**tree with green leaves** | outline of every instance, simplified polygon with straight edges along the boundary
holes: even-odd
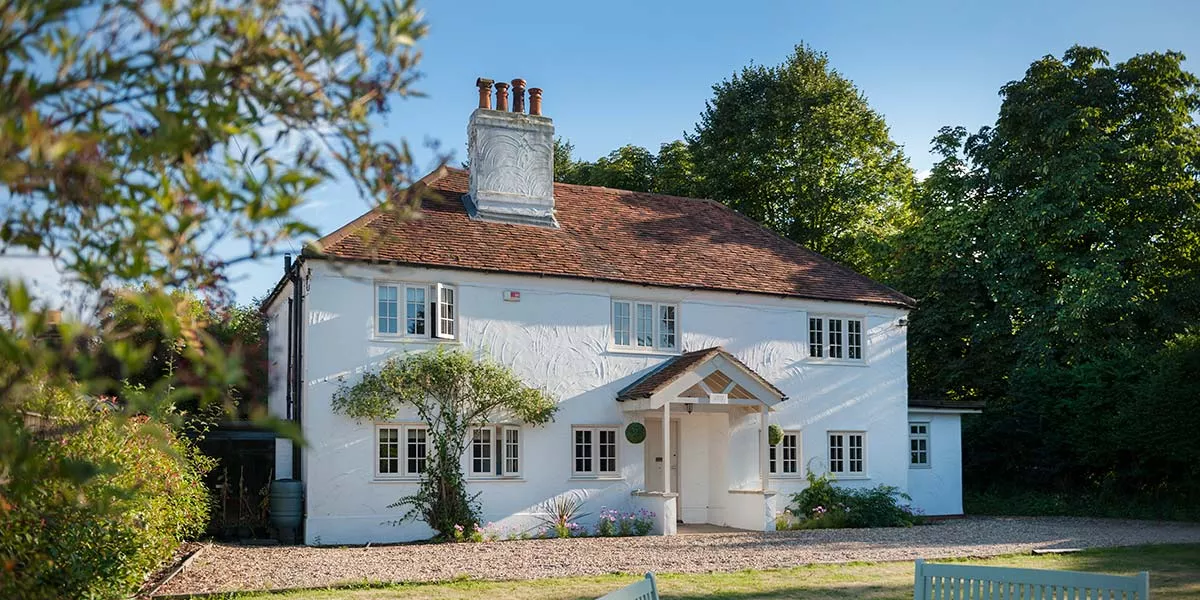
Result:
[[[555,181],[562,181],[567,182],[572,175],[576,163],[573,158],[574,146],[570,141],[559,136],[554,139],[553,143],[554,165],[554,173]]]
[[[714,93],[692,135],[687,136],[696,179],[702,182],[701,195],[723,202],[783,236],[846,265],[873,274],[873,244],[895,233],[897,220],[914,187],[914,175],[900,147],[890,137],[884,118],[872,109],[852,82],[830,67],[827,55],[800,44],[782,64],[775,66],[752,65],[713,87]]]
[[[645,148],[632,145],[627,145],[613,151],[608,155],[593,162],[580,162],[575,165],[570,183],[636,191],[650,191],[655,167],[655,156]]]
[[[387,361],[378,372],[368,372],[354,385],[344,385],[334,394],[331,405],[335,412],[355,419],[381,421],[394,420],[402,409],[411,409],[427,425],[431,452],[417,492],[401,499],[391,507],[406,506],[410,508],[402,520],[421,518],[445,540],[456,540],[456,529],[474,531],[479,524],[476,496],[468,496],[460,460],[467,448],[472,429],[506,420],[536,426],[550,422],[559,407],[544,390],[528,387],[508,368],[488,358],[478,358],[465,351],[438,350],[411,353]]]
[[[945,128],[934,143],[942,158],[913,204],[914,225],[897,239],[891,282],[920,300],[909,330],[914,393],[987,400],[989,408],[964,434],[968,483],[1109,494],[1109,499],[1140,499],[1184,505],[1200,498],[1200,447],[1189,432],[1200,428],[1193,383],[1200,327],[1200,130],[1194,118],[1200,108],[1200,79],[1182,68],[1184,57],[1175,52],[1141,54],[1113,66],[1102,49],[1073,47],[1061,57],[1048,56],[1032,64],[1022,79],[1002,87],[1003,102],[996,124],[969,135],[963,128]]]
[[[693,165],[687,145],[678,140],[662,145],[658,154],[654,154],[645,148],[633,145],[626,145],[593,162],[572,160],[561,176],[556,176],[556,180],[567,183],[605,187],[641,192],[648,192],[684,196],[693,196],[697,190],[692,173]],[[565,149],[569,152],[574,148],[568,145]]]
[[[280,253],[287,240],[316,230],[296,213],[312,190],[335,179],[353,184],[366,203],[407,218],[416,206],[400,192],[411,182],[411,157],[402,140],[377,140],[372,118],[387,111],[392,101],[413,92],[418,41],[427,29],[412,0],[187,1],[101,0],[14,0],[5,4],[0,26],[0,183],[4,197],[0,220],[0,252],[51,257],[66,275],[101,296],[112,293],[136,309],[121,321],[51,323],[47,309],[21,280],[3,286],[12,326],[0,327],[0,530],[19,516],[38,513],[39,489],[15,485],[12,472],[30,476],[29,464],[46,487],[62,482],[80,488],[75,501],[90,507],[88,480],[99,473],[64,459],[42,457],[42,439],[67,431],[66,425],[30,430],[26,413],[52,388],[91,398],[119,384],[91,349],[93,340],[118,363],[120,379],[135,377],[152,365],[154,349],[140,342],[139,330],[157,326],[169,340],[183,340],[178,349],[189,369],[158,377],[108,411],[90,414],[70,429],[143,415],[177,424],[176,406],[188,400],[203,406],[226,404],[228,392],[246,377],[242,359],[177,307],[173,291],[186,288],[216,299],[227,297],[230,267]],[[37,553],[9,561],[11,548],[0,548],[0,569],[18,577]],[[47,587],[49,598],[77,595]],[[152,326],[138,315],[162,317]],[[107,518],[101,506],[93,519]]]

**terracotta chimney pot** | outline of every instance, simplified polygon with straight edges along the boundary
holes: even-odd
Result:
[[[493,80],[482,78],[478,78],[476,82],[479,93],[479,108],[487,109],[491,109],[491,87],[493,83]]]
[[[525,92],[526,82],[522,79],[512,79],[513,101],[513,112],[522,113],[525,111]]]
[[[496,106],[496,110],[501,111],[508,111],[508,93],[509,83],[498,82],[493,85],[497,89]]]
[[[529,115],[542,115],[542,110],[541,105],[542,89],[538,88],[531,88],[528,90],[529,98]]]

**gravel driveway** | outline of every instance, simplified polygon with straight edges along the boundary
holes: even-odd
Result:
[[[818,530],[771,533],[721,533],[657,537],[508,541],[467,544],[428,544],[342,548],[211,546],[157,593],[176,594],[262,589],[323,587],[339,583],[358,582],[444,580],[463,575],[483,579],[525,579],[620,572],[643,573],[647,571],[685,573],[774,568],[824,562],[912,560],[916,558],[975,557],[1028,552],[1036,548],[1078,548],[1167,543],[1200,543],[1200,524],[1069,518],[1010,518],[976,517],[905,529]]]

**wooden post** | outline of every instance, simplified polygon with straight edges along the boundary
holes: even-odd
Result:
[[[670,411],[670,402],[666,401],[663,407],[662,432],[663,448],[663,470],[664,474],[663,489],[664,493],[671,493],[671,477],[670,472],[671,468]]]

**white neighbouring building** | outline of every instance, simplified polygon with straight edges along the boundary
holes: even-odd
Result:
[[[422,523],[391,524],[401,513],[386,506],[415,490],[427,453],[425,428],[411,413],[390,422],[362,422],[331,412],[332,393],[391,357],[444,345],[491,356],[560,402],[554,423],[538,427],[500,421],[474,431],[463,464],[472,492],[481,492],[483,519],[513,529],[532,527],[538,505],[565,492],[586,495],[588,510],[649,508],[659,515],[655,531],[673,534],[677,521],[770,531],[791,494],[803,489],[805,472],[829,472],[844,486],[892,485],[910,494],[916,506],[932,516],[962,514],[960,416],[975,406],[911,403],[907,393],[906,325],[912,299],[781,238],[715,201],[553,183],[553,124],[540,113],[540,91],[532,90],[530,114],[499,101],[495,111],[481,79],[480,107],[472,114],[468,131],[471,172],[441,167],[407,192],[421,207],[421,219],[398,221],[389,211],[373,210],[322,239],[293,263],[264,305],[269,321],[272,414],[298,422],[308,445],[301,449],[282,439],[277,442],[276,473],[304,481],[303,538],[307,544],[356,544],[418,540],[434,533]],[[648,435],[637,445],[626,440],[626,426],[642,422]],[[786,434],[775,448],[765,443],[767,424],[778,424]]]

